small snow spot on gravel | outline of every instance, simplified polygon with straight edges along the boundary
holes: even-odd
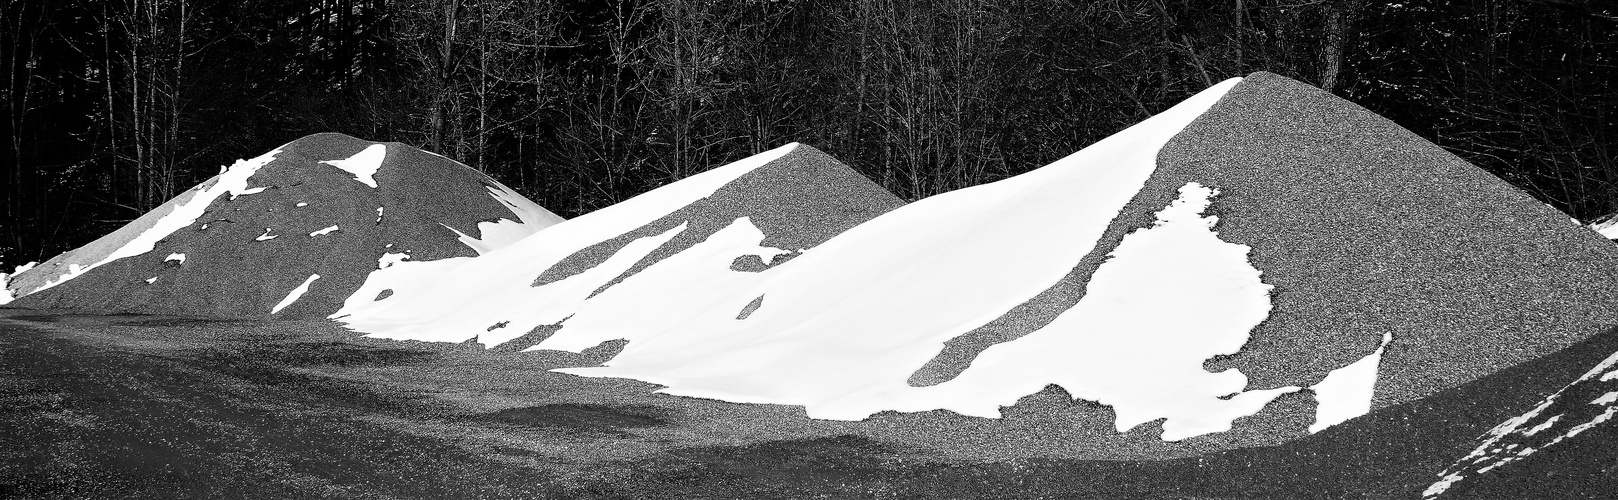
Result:
[[[259,187],[257,188],[245,189],[238,191],[232,191],[229,200],[235,200],[238,196],[256,194],[265,191],[267,187]]]
[[[378,187],[377,183],[373,176],[380,168],[386,156],[386,144],[374,144],[347,159],[323,161],[321,163],[333,166],[348,172],[354,176],[355,180],[374,188]]]

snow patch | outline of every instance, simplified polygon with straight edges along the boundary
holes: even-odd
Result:
[[[1358,361],[1332,371],[1320,382],[1310,387],[1318,403],[1315,422],[1308,428],[1311,433],[1315,433],[1345,421],[1368,413],[1372,403],[1381,355],[1392,338],[1390,333],[1385,333],[1378,348]]]
[[[362,286],[347,298],[338,312],[332,314],[329,318],[341,321],[354,312],[376,307],[385,307],[397,300],[397,293],[389,293],[386,298],[378,299],[384,291],[430,286],[435,280],[471,259],[470,257],[459,257],[429,261],[408,261],[408,255],[404,253],[386,253],[378,260],[378,270],[371,272]]]
[[[308,203],[304,202],[300,202],[295,205],[297,207],[305,207],[309,205]]]
[[[164,262],[175,262],[178,264],[182,264],[186,259],[186,254],[182,253],[170,253],[164,260]]]
[[[1542,423],[1524,431],[1524,436],[1532,436],[1550,428],[1561,419],[1561,415],[1557,415],[1551,417]],[[1528,451],[1526,448],[1524,451]]]
[[[1618,239],[1618,214],[1614,214],[1606,217],[1590,225],[1589,228],[1609,239]]]
[[[279,302],[271,309],[271,314],[276,314],[281,310],[295,302],[306,293],[313,282],[320,278],[320,274],[312,274],[303,282],[292,290]]]
[[[339,226],[334,225],[309,233],[309,237],[314,237],[332,233],[339,230]]]
[[[380,168],[386,156],[386,144],[374,144],[346,159],[322,161],[320,162],[346,171],[353,175],[356,180],[373,188],[378,188],[374,175]]]
[[[273,239],[278,237],[278,235],[271,235],[272,229],[270,228],[266,228],[263,234],[255,238],[255,241],[264,241]]]
[[[256,194],[264,191],[268,188],[264,187],[259,187],[255,188],[247,189],[237,192],[232,192],[229,200],[235,200],[238,196]]]

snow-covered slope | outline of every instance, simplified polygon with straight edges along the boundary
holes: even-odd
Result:
[[[373,143],[338,134],[317,134],[293,141],[259,157],[241,161],[113,233],[13,277],[7,287],[19,297],[12,306],[236,317],[306,317],[327,315],[359,285],[384,252],[406,253],[421,261],[475,255],[503,246],[562,220],[495,181],[459,163],[397,143]]]
[[[635,378],[668,386],[662,392],[735,401],[803,405],[813,418],[859,419],[884,410],[917,411],[943,408],[970,415],[997,417],[998,409],[1051,383],[1116,407],[1121,431],[1146,421],[1167,417],[1166,431],[1172,439],[1219,430],[1285,390],[1220,399],[1241,390],[1246,380],[1238,373],[1211,374],[1200,370],[1203,358],[1234,353],[1268,310],[1268,289],[1244,260],[1245,248],[1223,244],[1210,230],[1213,222],[1198,215],[1212,191],[1188,184],[1185,198],[1159,213],[1160,225],[1137,233],[1138,245],[1120,245],[1111,264],[1116,270],[1090,283],[1108,295],[1094,311],[1071,310],[1047,329],[983,354],[959,379],[924,389],[907,384],[910,374],[942,349],[944,341],[985,324],[1052,285],[1092,251],[1111,221],[1151,175],[1159,147],[1237,83],[1234,79],[1156,117],[1049,166],[1018,177],[921,200],[856,227],[773,270],[679,293],[712,295],[707,312],[622,326],[607,314],[594,315],[588,328],[565,327],[536,348],[579,350],[616,338],[628,338],[626,349],[604,367],[572,369],[568,373]],[[1183,300],[1210,299],[1202,314],[1153,315],[1167,323],[1140,326],[1142,346],[1124,346],[1108,340],[1106,322],[1120,322],[1149,310],[1164,290],[1147,284],[1191,278],[1209,286],[1183,287]],[[648,274],[631,278],[601,296],[627,306],[671,291],[681,281]],[[703,249],[710,268],[745,252],[770,252],[748,236],[745,221],[737,221],[735,239],[712,238]],[[1185,355],[1145,347],[1160,342],[1178,342]],[[1204,341],[1171,340],[1175,331],[1194,333]],[[736,319],[756,299],[758,303],[744,319]]]
[[[1609,239],[1618,239],[1618,214],[1614,214],[1603,217],[1587,226],[1592,230]]]
[[[565,369],[584,376],[633,378],[666,386],[664,393],[740,402],[802,405],[813,418],[862,419],[877,413],[939,410],[988,417],[1051,385],[1107,408],[1086,418],[1107,419],[1120,434],[1096,437],[1098,443],[1153,454],[1273,444],[1340,424],[1364,413],[1422,397],[1565,347],[1618,321],[1612,310],[1567,304],[1604,304],[1618,296],[1618,251],[1549,208],[1373,113],[1304,84],[1263,73],[1222,83],[1153,118],[1048,166],[1011,179],[935,196],[874,216],[846,218],[818,244],[782,244],[763,204],[739,211],[706,201],[728,191],[745,200],[791,183],[743,186],[733,181],[787,157],[785,148],[699,175],[472,260],[400,264],[376,273],[337,316],[356,330],[391,338],[500,344],[522,336],[529,349],[581,350],[624,339],[623,350],[603,366]],[[801,219],[813,197],[774,197],[776,207]]]
[[[814,246],[845,229],[903,204],[899,199],[842,164],[809,146],[789,144],[676,182],[550,228],[542,234],[475,258],[432,262],[385,262],[333,317],[353,329],[384,338],[458,342],[475,338],[487,346],[498,345],[548,326],[585,320],[580,308],[601,309],[598,302],[628,278],[656,269],[682,268],[689,280],[680,282],[681,289],[627,308],[609,308],[606,314],[627,320],[651,315],[650,310],[666,310],[679,301],[700,299],[696,291],[736,275],[748,275],[777,259]],[[751,250],[727,251],[715,273],[685,268],[684,260],[706,250],[716,238],[733,238],[741,225],[751,232]]]

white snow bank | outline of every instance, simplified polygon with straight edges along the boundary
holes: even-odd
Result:
[[[431,272],[413,262],[406,272],[397,265],[371,273],[363,287],[332,317],[346,323],[348,327],[377,337],[452,342],[459,342],[488,334],[487,342],[524,333],[536,326],[556,323],[575,312],[569,308],[577,304],[577,291],[587,288],[591,292],[618,276],[603,267],[583,278],[574,277],[537,287],[530,286],[544,271],[582,249],[636,229],[710,195],[731,181],[788,153],[798,145],[793,143],[690,177],[574,219],[559,222],[534,237],[525,238],[476,257],[433,267]],[[603,266],[626,268],[673,236],[672,232],[639,240],[624,248]],[[383,288],[394,291],[386,300],[373,300]],[[506,322],[505,332],[490,332],[487,327]],[[556,303],[548,302],[564,296],[572,298]]]
[[[1118,406],[1121,427],[1142,418],[1169,418],[1164,435],[1170,439],[1210,432],[1293,388],[1254,391],[1223,401],[1246,384],[1239,372],[1211,374],[1200,369],[1209,353],[1234,352],[1268,311],[1267,289],[1245,260],[1246,247],[1219,242],[1200,216],[1197,187],[1189,187],[1188,199],[1164,211],[1164,225],[1134,235],[1140,242],[1122,250],[1092,280],[1091,297],[1039,332],[986,350],[958,379],[928,388],[909,387],[907,377],[940,352],[945,341],[994,319],[1053,285],[1091,251],[1108,226],[1154,172],[1159,148],[1240,81],[1233,79],[1052,165],[1010,179],[927,198],[867,221],[778,267],[760,274],[752,284],[725,283],[718,305],[687,322],[640,333],[607,366],[558,370],[581,375],[633,378],[666,386],[664,393],[743,402],[803,405],[814,418],[860,419],[882,410],[917,411],[942,408],[970,415],[998,417],[998,407],[1058,382],[1074,393]],[[1176,343],[1181,331],[1213,332],[1205,344],[1145,353],[1112,341],[1122,323]],[[1163,358],[1118,379],[1144,376],[1138,383],[1102,380],[1116,375],[1082,371],[1092,355],[1077,346],[1116,346],[1106,357]],[[600,316],[581,314],[537,347],[576,349],[622,336],[631,326],[592,325],[590,336],[570,332],[576,321]],[[691,282],[655,282],[667,260],[626,279],[618,287],[666,297],[693,294]],[[762,249],[738,235],[712,264]],[[770,298],[744,320],[735,319],[742,308],[761,294]],[[1180,297],[1174,313],[1162,313],[1164,296]],[[1158,280],[1150,291],[1131,284],[1136,280]],[[1187,241],[1196,242],[1186,253],[1169,248]],[[1151,269],[1165,265],[1180,272],[1166,275]],[[1210,281],[1182,280],[1184,272]],[[638,332],[652,325],[633,324]]]
[[[292,290],[279,302],[271,309],[271,315],[276,313],[295,302],[306,293],[313,282],[320,278],[320,274],[313,274]]]
[[[10,289],[10,279],[18,275],[35,267],[39,262],[32,261],[15,267],[11,273],[0,273],[0,305],[5,305],[17,298]]]
[[[380,168],[386,156],[387,145],[383,144],[374,144],[346,159],[322,161],[320,162],[346,171],[353,175],[356,181],[363,183],[373,188],[378,187],[374,175]]]
[[[331,233],[339,230],[339,226],[333,225],[310,233],[309,234],[310,237],[315,237]]]
[[[1378,348],[1358,361],[1332,371],[1320,382],[1310,387],[1317,401],[1316,418],[1308,431],[1315,433],[1345,421],[1368,413],[1372,403],[1381,355],[1392,338],[1390,333],[1386,333]]]
[[[1617,217],[1592,225],[1589,227],[1608,239],[1618,239],[1618,217]]]
[[[70,264],[68,272],[30,292],[34,293],[58,285],[106,263],[119,259],[151,252],[157,242],[178,230],[194,223],[212,202],[222,195],[230,194],[231,198],[256,192],[247,188],[247,181],[261,168],[274,160],[281,147],[270,152],[250,160],[239,160],[221,172],[212,186],[197,193],[185,203],[174,207],[171,212],[160,219],[149,228],[100,260],[88,265]]]

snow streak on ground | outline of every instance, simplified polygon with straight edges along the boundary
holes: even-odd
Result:
[[[1572,383],[1548,397],[1533,409],[1498,425],[1485,434],[1485,440],[1471,452],[1440,474],[1440,479],[1424,491],[1424,497],[1430,498],[1443,494],[1449,487],[1471,475],[1479,475],[1528,457],[1539,451],[1556,445],[1618,416],[1618,365],[1618,353],[1614,353]],[[1593,394],[1601,394],[1587,401],[1578,398]],[[1565,426],[1565,431],[1553,432],[1560,426]]]
[[[320,278],[320,274],[312,274],[303,282],[292,290],[279,302],[272,308],[271,314],[277,313],[286,307],[294,303],[306,293],[313,282]]]

